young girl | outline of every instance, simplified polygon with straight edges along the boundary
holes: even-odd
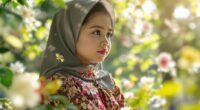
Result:
[[[41,75],[45,76],[49,80],[59,79],[62,80],[62,85],[57,94],[63,95],[67,97],[75,106],[82,110],[86,109],[89,110],[118,110],[124,106],[124,98],[118,87],[115,85],[114,81],[110,75],[107,71],[103,70],[102,63],[109,53],[111,48],[111,41],[113,33],[114,19],[114,15],[112,7],[106,0],[73,0],[67,3],[67,8],[61,10],[54,16],[47,45],[43,59],[41,70]],[[53,103],[55,106],[55,102],[50,102]]]

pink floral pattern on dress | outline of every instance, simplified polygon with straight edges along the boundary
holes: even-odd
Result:
[[[62,80],[62,87],[59,89],[58,94],[66,96],[70,101],[71,102],[81,110],[120,110],[124,105],[124,97],[120,91],[119,87],[116,86],[116,84],[114,88],[111,92],[111,90],[104,89],[100,86],[98,84],[96,85],[90,82],[86,82],[82,80],[71,75],[63,75],[59,73],[57,73],[47,79],[50,80],[58,79]],[[84,73],[80,73],[81,76],[87,78],[94,78],[95,76],[95,74],[90,70]]]

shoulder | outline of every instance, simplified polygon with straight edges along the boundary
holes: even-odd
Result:
[[[73,85],[78,84],[79,80],[71,75],[69,75],[66,73],[56,72],[58,73],[55,73],[51,76],[47,78],[47,81],[50,81],[58,79],[62,81],[62,85],[66,85],[64,86],[69,85]]]

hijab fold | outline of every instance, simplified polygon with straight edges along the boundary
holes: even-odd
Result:
[[[56,13],[53,19],[51,26],[48,40],[46,48],[44,53],[43,58],[41,65],[41,70],[40,72],[42,76],[48,77],[59,71],[63,70],[76,71],[76,72],[81,71],[85,71],[92,67],[96,68],[98,70],[102,70],[102,63],[98,64],[82,65],[80,61],[76,55],[76,49],[75,49],[78,38],[79,32],[81,28],[83,22],[87,15],[90,11],[97,3],[101,3],[104,7],[111,17],[112,23],[114,23],[114,13],[111,5],[105,0],[72,0],[67,3],[67,7],[66,9],[62,9]]]

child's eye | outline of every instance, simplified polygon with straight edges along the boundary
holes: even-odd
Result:
[[[111,32],[110,32],[106,34],[106,37],[110,39],[111,39],[113,35],[112,34]]]
[[[93,34],[97,36],[100,36],[101,34],[100,30],[97,30],[92,33]]]

